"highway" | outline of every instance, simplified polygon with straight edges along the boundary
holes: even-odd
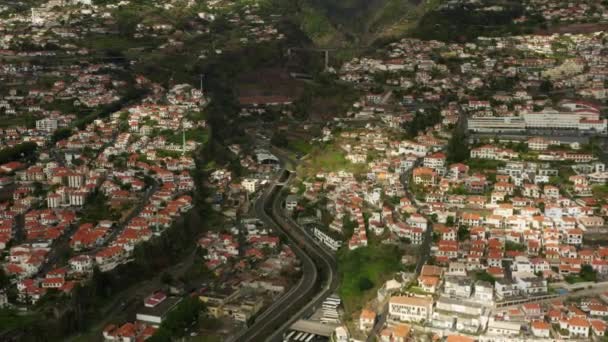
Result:
[[[303,307],[268,338],[268,341],[281,341],[283,333],[294,323],[298,320],[309,316],[313,314],[315,310],[321,307],[323,301],[335,292],[339,284],[337,268],[337,262],[333,253],[329,251],[315,239],[305,230],[300,227],[289,217],[282,215],[277,217],[280,223],[290,228],[292,232],[296,232],[304,238],[300,241],[306,242],[305,249],[317,263],[317,265],[323,271],[321,281],[322,285],[316,296],[315,296]],[[280,206],[281,201],[278,197],[273,204],[273,211],[276,213],[282,213]]]
[[[283,215],[281,206],[282,200],[280,194],[284,184],[289,184],[293,176],[292,174],[283,169],[279,179],[275,179],[256,201],[255,206],[256,215],[270,227],[274,229],[278,235],[284,238],[301,262],[302,276],[296,285],[279,297],[279,299],[261,313],[255,320],[253,324],[236,336],[233,340],[238,341],[281,341],[283,332],[287,330],[292,323],[309,313],[337,288],[337,269],[334,257],[326,251],[320,248],[315,240]]]

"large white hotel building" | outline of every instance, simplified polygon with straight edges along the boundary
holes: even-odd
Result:
[[[538,112],[526,112],[520,113],[520,116],[508,117],[474,117],[468,119],[468,127],[469,131],[481,133],[505,133],[522,132],[528,129],[552,129],[559,130],[568,129],[594,133],[604,134],[608,133],[608,119],[600,119],[600,110],[594,106],[577,102],[562,102],[559,110],[548,108]]]

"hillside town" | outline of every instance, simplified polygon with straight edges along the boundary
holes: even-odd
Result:
[[[468,37],[473,28],[456,39],[424,39],[423,31],[376,41],[367,49],[352,49],[336,43],[315,46],[311,30],[319,36],[333,24],[313,4],[276,1],[104,0],[44,0],[0,5],[0,340],[133,341],[398,341],[605,341],[608,324],[608,74],[608,3],[602,1],[527,0],[518,2],[456,0],[428,2],[419,24],[458,11],[470,11],[472,16],[512,16],[505,25],[484,22],[488,35]],[[455,30],[468,24],[454,21]]]
[[[307,225],[328,249],[348,248],[353,253],[372,244],[395,245],[407,253],[401,257],[402,267],[392,277],[380,276],[376,296],[356,299],[353,306],[344,308],[347,320],[334,331],[340,340],[363,340],[372,336],[383,341],[423,340],[428,335],[455,341],[513,341],[583,339],[602,340],[606,330],[605,316],[608,266],[603,238],[608,210],[606,161],[602,146],[608,132],[605,110],[606,91],[607,37],[606,33],[531,35],[500,38],[483,38],[464,44],[406,39],[389,45],[383,58],[356,58],[342,65],[337,75],[365,92],[338,126],[339,132],[325,131],[326,149],[341,155],[345,161],[330,170],[304,161],[296,215],[317,211],[315,223]],[[550,18],[557,13],[537,2]],[[406,252],[413,247],[420,252],[417,259]],[[359,122],[368,122],[364,128],[355,128]]]

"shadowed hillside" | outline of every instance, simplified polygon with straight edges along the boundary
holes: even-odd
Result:
[[[367,45],[380,38],[395,37],[402,36],[415,26],[420,18],[427,12],[437,7],[442,0],[274,0],[284,6],[289,7],[295,21],[300,27],[317,45],[326,46]]]

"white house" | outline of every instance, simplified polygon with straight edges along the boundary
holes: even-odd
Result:
[[[406,296],[393,296],[389,301],[389,317],[393,320],[407,322],[416,322],[427,321],[431,318],[433,301],[432,298],[404,297]]]

